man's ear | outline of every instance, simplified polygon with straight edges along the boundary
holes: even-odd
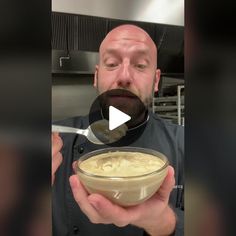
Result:
[[[156,72],[154,84],[154,91],[157,92],[158,91],[158,87],[160,79],[161,72],[160,69],[157,69]]]
[[[97,90],[98,83],[97,79],[98,81],[98,65],[96,65],[95,68],[94,81],[93,85]]]

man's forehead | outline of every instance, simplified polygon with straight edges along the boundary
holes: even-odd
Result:
[[[147,37],[149,36],[141,32],[130,32],[127,30],[124,30],[120,31],[112,32],[112,34],[108,34],[106,38],[103,41],[100,48],[101,51],[113,49],[117,48],[120,46],[132,45],[133,43],[133,47],[136,47],[136,44],[140,51],[141,50],[146,51],[150,48],[155,50],[156,47],[154,43],[151,38]]]
[[[126,41],[132,42],[130,41],[136,42],[141,44],[139,45],[143,45],[143,47],[147,47],[156,48],[156,46],[155,44],[150,37],[145,31],[138,27],[134,26],[123,26],[116,28],[109,32],[101,44],[100,50],[108,47],[115,44],[122,43],[123,41],[124,45]]]
[[[105,46],[104,46],[100,52],[101,54],[101,56],[103,56],[111,54],[115,54],[121,50],[119,49],[123,49],[127,51],[127,50],[136,54],[142,55],[146,55],[150,53],[151,51],[151,49],[144,44],[134,45],[130,45],[127,47],[124,46],[124,44],[120,44],[112,43]]]
[[[123,29],[119,29],[121,30],[116,30],[112,31],[106,36],[105,40],[117,40],[122,39],[133,40],[146,41],[147,41],[149,36],[143,31],[133,30]]]

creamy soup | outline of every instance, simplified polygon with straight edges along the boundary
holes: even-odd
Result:
[[[126,152],[118,151],[116,152],[110,152],[94,156],[80,163],[79,167],[84,171],[95,175],[110,176],[122,177],[129,176],[134,176],[146,174],[157,170],[164,166],[164,161],[161,159],[153,155],[137,152]]]

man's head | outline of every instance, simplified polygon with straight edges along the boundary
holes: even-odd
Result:
[[[121,25],[110,31],[100,45],[99,54],[99,63],[96,67],[94,82],[94,86],[98,89],[99,94],[112,89],[123,89],[128,90],[138,96],[146,106],[151,100],[153,92],[158,90],[158,84],[160,77],[160,71],[157,67],[157,49],[155,44],[147,32],[139,27],[132,25]]]
[[[109,106],[113,106],[117,108],[132,117],[132,118],[128,126],[132,127],[142,122],[145,118],[147,109],[152,100],[153,92],[158,90],[158,84],[160,77],[160,70],[157,69],[157,49],[155,44],[149,35],[142,28],[132,25],[121,25],[110,31],[100,45],[99,54],[99,63],[96,67],[94,82],[94,85],[97,89],[99,94],[103,94],[100,100],[104,116],[108,118]]]

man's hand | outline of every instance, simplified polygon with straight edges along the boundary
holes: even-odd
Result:
[[[80,182],[76,175],[70,176],[70,183],[74,197],[83,212],[85,213],[92,223],[114,224],[121,227],[131,224],[142,228],[151,235],[156,236],[162,235],[167,235],[171,234],[174,230],[176,221],[174,213],[168,204],[169,198],[170,193],[175,183],[174,174],[174,170],[170,165],[169,167],[167,176],[164,181],[157,193],[149,199],[143,203],[138,205],[124,208],[113,203],[104,197],[98,194],[91,194],[89,195]]]
[[[52,180],[51,184],[53,185],[55,177],[55,173],[58,168],[62,162],[62,154],[60,153],[61,147],[62,149],[63,144],[62,140],[58,133],[52,133],[51,137],[52,147],[52,158],[51,175],[51,179],[52,177],[51,182]]]

